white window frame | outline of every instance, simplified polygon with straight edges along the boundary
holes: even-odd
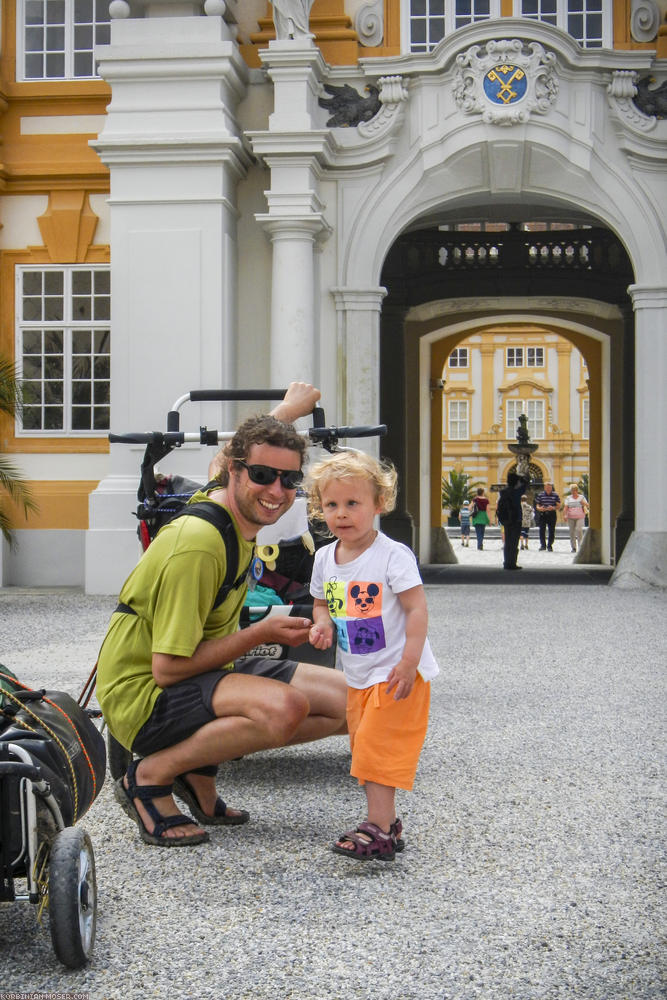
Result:
[[[544,348],[540,346],[529,346],[525,348],[526,367],[543,368],[545,363],[545,359]],[[531,358],[531,351],[532,353],[532,361]]]
[[[590,440],[590,398],[587,397],[582,399],[582,440]]]
[[[447,436],[449,441],[469,440],[469,404],[467,399],[449,399],[447,410]],[[456,434],[452,433],[452,428],[456,428]]]
[[[401,3],[401,26],[402,48],[404,52],[423,53],[424,49],[411,49],[411,22],[417,18],[422,19],[419,15],[413,15],[411,0],[407,0],[407,3]],[[444,37],[447,37],[464,24],[456,25],[456,4],[450,0],[445,0],[444,6]],[[473,14],[465,23],[478,23],[483,20],[500,17],[501,0],[488,0],[490,9],[489,15],[475,19]],[[428,23],[429,16],[439,18],[443,17],[440,13],[430,14],[431,0],[425,0],[426,8],[425,19]],[[430,43],[427,23],[427,37],[426,52],[432,51],[439,42]],[[479,0],[470,0],[472,7],[479,3]]]
[[[587,11],[583,13],[600,13],[602,21],[602,31],[601,48],[611,48],[613,43],[612,18],[613,14],[613,4],[605,0],[601,0],[601,11]],[[569,0],[556,0],[556,26],[569,34],[569,15],[582,13],[578,11],[570,11],[570,5]],[[513,16],[542,21],[541,17],[522,13],[523,0],[514,0],[513,9]],[[585,40],[575,39],[585,48],[599,48],[598,44],[591,46],[586,46]],[[586,6],[589,0],[584,0]]]
[[[545,436],[545,401],[542,399],[528,399],[526,402],[526,407],[525,411],[528,418],[527,425],[529,435],[532,440],[544,440]]]
[[[448,361],[449,368],[466,369],[469,367],[469,355],[468,348],[464,347],[454,348],[450,354]]]
[[[512,346],[506,348],[506,368],[522,368],[525,364],[525,357],[524,348],[521,346]],[[510,362],[510,352],[513,352],[513,357]],[[516,360],[520,357],[520,361]]]
[[[523,412],[527,417],[527,428],[531,440],[544,440],[546,427],[545,422],[545,399],[519,399],[514,397],[506,399],[506,436],[508,440],[515,440],[520,416]]]
[[[401,6],[401,37],[402,53],[423,53],[422,49],[411,49],[411,24],[413,17],[411,10],[411,0],[406,0]],[[602,0],[602,48],[613,48],[613,4],[607,0]],[[451,0],[445,0],[444,25],[445,38],[457,30],[456,19],[456,4]],[[557,0],[556,26],[568,33],[568,0]],[[539,16],[523,15],[522,10],[522,0],[513,0],[513,16],[534,20],[542,20]],[[497,18],[501,17],[500,0],[490,0],[490,11],[489,18]],[[429,44],[427,31],[427,40],[426,51],[432,51],[437,43]],[[588,46],[580,40],[582,47],[596,48],[600,46]],[[429,4],[428,0],[426,17],[429,17]],[[472,17],[468,23],[473,23]],[[436,17],[442,16],[435,13]]]
[[[109,29],[101,32],[103,37],[101,41],[99,29],[110,24],[107,0],[91,0],[93,7],[93,20],[75,23],[75,0],[59,0],[64,6],[63,21],[52,25],[52,31],[63,29],[62,48],[56,48],[54,40],[50,49],[48,39],[43,39],[43,48],[31,51],[44,53],[45,59],[48,54],[64,53],[63,74],[48,73],[46,64],[43,65],[41,76],[26,72],[26,58],[30,53],[30,41],[26,44],[29,30],[33,28],[36,32],[41,27],[48,31],[48,5],[56,0],[17,0],[16,37],[16,65],[17,81],[22,82],[56,80],[82,80],[99,79],[96,69],[94,50],[97,45],[108,42]],[[26,25],[27,3],[42,3],[45,12],[43,24]],[[82,53],[92,53],[92,73],[76,74],[76,55]],[[77,42],[77,28],[82,29],[92,25],[93,32],[92,47],[88,44],[82,45]]]
[[[16,322],[15,341],[16,368],[19,379],[24,381],[24,410],[32,405],[45,407],[45,394],[40,391],[40,400],[33,403],[29,392],[30,382],[62,381],[62,405],[59,400],[51,404],[63,407],[63,427],[45,428],[42,416],[42,427],[24,429],[20,414],[15,421],[15,437],[20,438],[97,438],[106,436],[109,430],[111,381],[110,320],[110,292],[99,293],[96,302],[94,294],[82,293],[80,301],[91,300],[93,313],[97,303],[107,315],[98,319],[93,316],[78,320],[74,315],[78,296],[73,293],[73,274],[84,272],[110,273],[110,265],[64,265],[25,264],[16,266],[15,281]],[[54,295],[55,300],[63,299],[63,319],[24,318],[24,275],[31,272],[63,274],[63,293]],[[51,331],[63,334],[63,361],[62,378],[47,379],[43,368],[41,378],[30,379],[31,373],[24,374],[24,333],[35,332],[45,334]],[[81,429],[73,427],[73,418],[77,404],[74,399],[74,384],[78,381],[91,384],[91,398],[97,382],[105,399],[80,404],[93,415],[95,405],[109,409],[108,422],[103,426]],[[73,337],[78,332],[92,332],[93,350],[91,354],[92,364],[90,376],[76,379]],[[95,334],[107,334],[108,349],[98,352],[94,351]],[[104,367],[109,369],[106,375],[96,377],[95,364],[96,359],[105,359],[109,362]],[[46,300],[49,295],[34,295],[34,299]],[[36,356],[45,358],[43,351]],[[25,298],[33,298],[28,292]]]

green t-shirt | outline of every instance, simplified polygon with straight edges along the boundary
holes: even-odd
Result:
[[[160,692],[152,673],[152,653],[190,657],[201,641],[233,634],[239,628],[239,618],[247,588],[243,585],[231,591],[219,607],[212,611],[216,596],[224,581],[226,568],[226,551],[221,535],[215,526],[199,518],[181,516],[161,529],[124,584],[118,600],[134,609],[138,614],[114,613],[99,656],[97,671],[97,698],[112,735],[124,746],[130,749],[139,730],[149,717]],[[239,544],[239,566],[246,565],[250,560],[254,544],[242,538],[234,521]],[[196,503],[210,498],[199,490],[190,502]],[[227,663],[221,669],[230,669],[232,665]]]

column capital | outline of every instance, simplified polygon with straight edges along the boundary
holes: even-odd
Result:
[[[373,311],[380,312],[383,300],[387,294],[387,289],[382,286],[361,288],[355,288],[349,287],[335,287],[331,289],[337,311]]]
[[[646,309],[663,309],[667,308],[667,286],[655,286],[629,285],[628,292],[632,300],[634,310],[639,308]]]
[[[316,239],[321,242],[326,240],[331,234],[332,230],[322,213],[315,213],[292,215],[256,214],[255,218],[258,224],[262,227],[273,243],[286,240],[299,241],[308,240],[314,243]]]

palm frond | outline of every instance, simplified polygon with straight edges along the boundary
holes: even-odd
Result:
[[[0,532],[11,546],[15,542],[10,514],[2,500],[8,498],[14,505],[22,508],[24,515],[38,511],[39,507],[19,469],[6,456],[0,455]],[[0,414],[4,414],[10,418],[20,414],[22,402],[21,384],[17,376],[14,364],[6,358],[0,356]]]
[[[0,412],[12,417],[20,413],[22,406],[22,399],[21,386],[16,374],[16,370],[14,364],[5,357],[0,356]]]

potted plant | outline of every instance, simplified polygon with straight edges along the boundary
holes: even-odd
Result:
[[[448,477],[443,477],[441,493],[443,509],[449,508],[448,526],[458,526],[458,518],[462,504],[466,500],[473,500],[477,487],[485,485],[479,481],[471,482],[471,476],[464,472],[454,469],[449,472]]]

